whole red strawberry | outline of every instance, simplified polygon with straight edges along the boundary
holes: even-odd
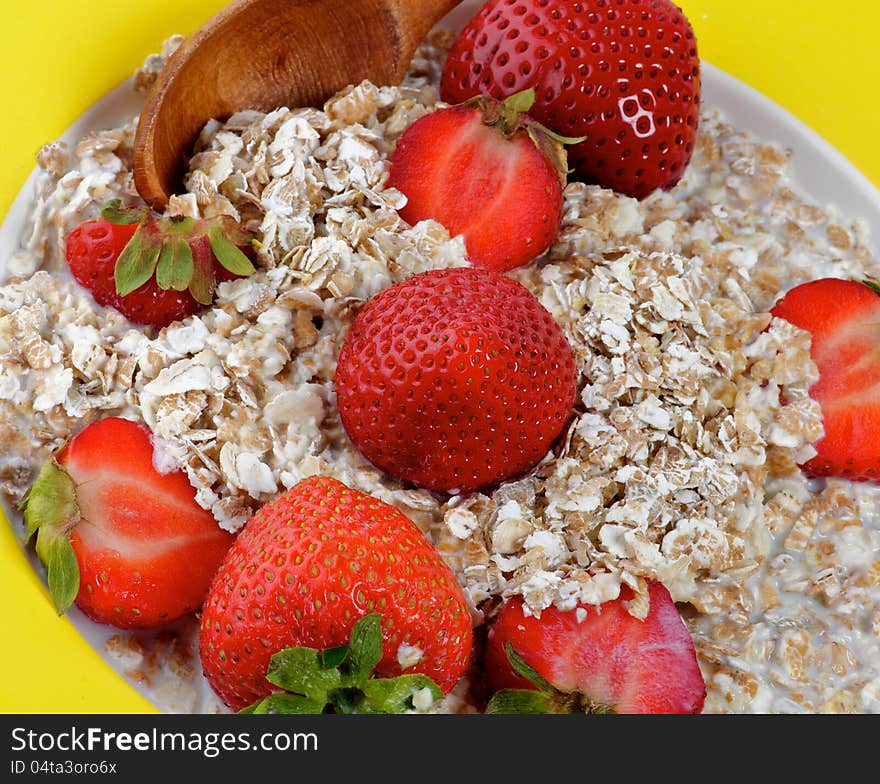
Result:
[[[352,442],[369,461],[389,474],[421,487],[443,492],[466,492],[489,487],[527,472],[544,457],[569,420],[576,394],[575,354],[552,316],[523,285],[488,269],[440,269],[416,275],[381,292],[367,303],[350,329],[339,356],[335,383],[341,421]]]
[[[653,580],[648,584],[649,609],[645,619],[635,618],[625,607],[634,594],[624,585],[619,598],[597,606],[585,605],[564,612],[553,607],[542,610],[539,617],[526,613],[521,598],[508,599],[490,626],[484,657],[484,667],[489,689],[495,693],[486,711],[492,713],[700,713],[707,693],[691,637],[666,587]]]
[[[575,178],[640,198],[659,188],[671,188],[681,177],[692,155],[699,116],[700,90],[700,64],[692,28],[682,11],[668,0],[489,0],[463,29],[444,63],[440,96],[449,103],[458,103],[482,92],[499,99],[533,86],[538,94],[531,115],[556,133],[587,137],[568,151]]]
[[[818,453],[801,468],[810,476],[839,476],[855,480],[880,482],[880,393],[880,297],[876,288],[857,281],[827,278],[799,285],[790,290],[772,309],[771,313],[811,333],[811,356],[819,371],[819,379],[809,390],[810,396],[821,405],[825,435],[814,445]]]
[[[247,238],[231,218],[225,217],[204,221],[189,219],[157,218],[149,211],[140,209],[125,210],[113,201],[104,210],[101,218],[81,224],[69,234],[66,243],[66,256],[69,268],[75,280],[90,291],[98,304],[114,308],[134,323],[162,327],[196,313],[211,302],[217,282],[251,274],[255,269],[240,246],[246,246]]]
[[[572,141],[552,135],[526,115],[534,100],[533,90],[503,102],[484,97],[425,115],[409,126],[399,140],[392,156],[388,184],[407,195],[407,204],[398,212],[410,225],[431,218],[445,226],[451,235],[463,235],[469,260],[475,265],[503,271],[522,265],[546,252],[557,235],[561,221],[567,165],[563,144]]]
[[[74,603],[92,620],[122,628],[148,628],[162,625],[200,607],[207,593],[209,583],[232,542],[232,536],[219,528],[212,514],[195,502],[195,491],[181,470],[168,470],[157,460],[150,430],[137,422],[111,416],[87,425],[43,468],[22,504],[28,539],[36,535],[36,553],[47,567],[49,590],[60,614]]]
[[[373,612],[380,614],[384,648],[375,671],[382,676],[399,676],[411,656],[406,672],[428,675],[446,692],[454,686],[468,667],[472,641],[470,616],[463,592],[452,572],[419,528],[396,508],[330,478],[312,476],[258,510],[243,529],[214,578],[200,623],[200,650],[203,669],[210,685],[227,705],[241,710],[270,693],[274,685],[265,679],[273,655],[291,647],[325,650],[348,644],[356,621]]]

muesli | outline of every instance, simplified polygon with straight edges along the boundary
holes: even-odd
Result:
[[[390,153],[411,123],[442,106],[437,86],[453,33],[439,30],[426,39],[401,86],[353,85],[317,107],[242,112],[205,126],[189,164],[184,193],[172,198],[168,214],[202,220],[229,215],[259,239],[253,275],[220,283],[211,307],[156,331],[136,326],[111,308],[102,308],[70,277],[65,259],[66,236],[113,199],[136,202],[131,167],[135,117],[121,127],[91,133],[72,147],[53,142],[41,151],[31,222],[19,252],[6,261],[0,296],[0,480],[8,509],[18,506],[43,464],[90,421],[116,415],[146,424],[223,531],[238,532],[260,507],[309,476],[331,477],[396,507],[428,536],[463,588],[476,629],[489,620],[503,598],[520,597],[531,614],[611,601],[625,588],[645,598],[649,580],[664,584],[684,617],[707,688],[703,712],[879,712],[880,703],[880,506],[875,485],[838,478],[809,479],[801,470],[823,433],[821,408],[807,393],[819,376],[810,354],[810,333],[768,313],[784,292],[818,277],[880,279],[863,223],[799,197],[785,149],[751,137],[711,106],[702,107],[693,156],[678,185],[640,199],[574,181],[565,186],[561,230],[544,256],[505,274],[528,288],[559,324],[577,357],[577,411],[562,440],[529,474],[491,490],[450,495],[414,488],[377,469],[352,446],[340,421],[334,379],[341,342],[365,303],[393,284],[430,270],[469,266],[463,240],[431,219],[410,226],[397,215],[406,198],[387,184]],[[119,632],[104,652],[145,685],[160,708],[178,713],[228,710],[205,685],[198,659],[197,621],[194,615],[155,634]],[[416,709],[444,712],[478,711],[467,676],[444,700],[417,702]],[[145,90],[181,39],[174,38],[135,75]]]

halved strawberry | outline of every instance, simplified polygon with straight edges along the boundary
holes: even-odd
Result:
[[[406,194],[407,202],[399,213],[410,225],[429,218],[438,221],[453,235],[463,235],[468,257],[474,265],[502,271],[520,266],[544,253],[557,235],[561,221],[567,165],[563,144],[580,141],[554,135],[526,114],[534,101],[534,90],[527,90],[503,102],[480,96],[456,106],[442,108],[415,121],[402,135],[392,156],[388,184]]]
[[[202,606],[210,581],[234,539],[219,528],[212,514],[195,503],[195,491],[182,470],[169,470],[157,456],[150,431],[137,422],[111,416],[88,425],[45,465],[22,503],[28,541],[36,534],[36,552],[47,569],[50,592],[60,615],[74,603],[93,620],[122,628],[147,628],[166,623]]]
[[[595,606],[585,604],[569,612],[547,607],[538,617],[526,614],[521,598],[508,599],[489,629],[484,660],[487,683],[494,694],[486,712],[497,713],[700,713],[705,697],[705,684],[697,661],[692,639],[667,589],[660,582],[649,581],[650,608],[643,621],[630,614],[625,604],[634,597],[632,591],[624,585],[618,599]]]
[[[69,234],[66,243],[66,257],[70,271],[76,281],[89,290],[98,304],[116,309],[132,322],[160,327],[194,314],[212,302],[217,282],[251,274],[256,270],[244,250],[249,246],[249,237],[229,215],[199,221],[189,218],[159,218],[144,208],[123,208],[116,199],[105,206],[101,218],[81,224]]]
[[[809,395],[821,405],[825,434],[816,444],[817,455],[801,468],[810,476],[840,476],[854,480],[880,482],[880,385],[880,295],[871,285],[843,279],[825,278],[799,285],[788,292],[772,309],[771,313],[811,333],[811,355],[819,370],[819,380],[809,389]]]

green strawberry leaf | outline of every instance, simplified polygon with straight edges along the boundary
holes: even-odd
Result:
[[[484,95],[476,95],[459,105],[481,110],[483,123],[490,126],[498,126],[505,137],[510,138],[520,130],[524,128],[533,142],[548,158],[561,175],[568,173],[565,146],[577,144],[585,140],[586,136],[572,137],[558,134],[537,121],[529,113],[533,107],[536,97],[535,88],[528,88],[506,98],[503,102]]]
[[[362,691],[355,688],[345,687],[333,690],[329,697],[329,712],[342,715],[349,715],[367,713],[372,712],[368,709],[365,709],[363,695]]]
[[[547,693],[552,693],[557,690],[522,658],[522,657],[513,647],[509,640],[505,642],[505,652],[512,667],[516,673],[527,680],[535,686],[542,692]]]
[[[49,591],[59,615],[63,615],[68,610],[75,600],[80,588],[80,570],[73,548],[67,535],[62,534],[51,537],[47,537],[47,541],[40,546],[43,535],[49,529],[42,529],[38,534],[38,548],[43,550],[42,557],[46,566]]]
[[[508,640],[504,646],[505,652],[511,666],[516,673],[537,687],[537,691],[529,689],[503,689],[494,694],[486,708],[486,713],[495,714],[535,714],[570,713],[571,710],[561,709],[560,702],[568,702],[563,695],[526,662]]]
[[[75,554],[69,540],[69,532],[79,520],[79,510],[76,500],[75,485],[67,473],[53,459],[46,462],[20,505],[25,524],[24,540],[27,544],[36,533],[36,554],[46,568],[49,591],[59,615],[67,611],[77,596],[80,584],[80,573]]]
[[[202,242],[195,246],[193,274],[188,287],[190,293],[197,302],[206,306],[211,305],[216,287],[216,281],[213,258],[207,250],[202,248]]]
[[[222,224],[217,223],[209,229],[208,236],[211,247],[215,257],[224,268],[235,275],[248,276],[254,273],[255,269],[251,262],[241,249],[230,240],[224,231]]]
[[[442,699],[443,693],[432,679],[427,676],[419,674],[409,674],[387,679],[371,679],[366,681],[363,687],[365,702],[370,711],[375,713],[398,714],[413,709],[413,698],[415,693],[425,688],[429,689],[434,701]]]
[[[564,692],[556,688],[531,667],[513,647],[510,641],[506,641],[504,648],[508,659],[514,671],[537,687],[537,691],[529,689],[504,689],[497,692],[490,700],[486,709],[486,713],[523,714],[608,714],[614,712],[609,706],[594,702],[580,692]]]
[[[345,686],[363,687],[382,658],[383,644],[381,626],[381,616],[377,613],[372,613],[363,617],[356,622],[352,630],[351,635],[348,660],[344,663],[343,672]]]
[[[321,663],[319,652],[313,648],[301,647],[293,647],[284,649],[272,656],[266,677],[269,682],[287,691],[307,697],[324,705],[328,702],[328,695],[331,690],[338,688],[343,684],[339,669],[325,669]]]
[[[525,689],[505,689],[495,693],[486,707],[486,714],[546,714],[568,712],[556,710],[554,698],[544,692]]]
[[[350,650],[349,646],[346,645],[319,651],[319,658],[320,666],[325,669],[332,669],[340,667],[348,658]]]
[[[239,712],[243,714],[265,715],[270,714],[282,714],[315,715],[323,713],[324,703],[296,694],[274,693]]]
[[[435,701],[443,697],[443,692],[430,677],[419,674],[404,675],[388,679],[372,677],[373,671],[381,660],[383,647],[380,614],[372,613],[359,619],[352,628],[349,645],[318,650],[302,646],[283,649],[272,656],[266,675],[267,681],[285,691],[274,693],[239,712],[247,714],[260,713],[324,713],[351,714],[374,713],[400,713],[413,709],[413,694],[428,687]]]
[[[121,296],[125,296],[144,285],[154,274],[161,250],[161,243],[157,243],[140,225],[134,235],[123,250],[116,262],[115,271],[116,291]]]
[[[147,210],[144,208],[129,208],[123,207],[121,199],[113,199],[106,204],[102,210],[102,217],[110,223],[116,225],[130,225],[142,222],[147,215]]]
[[[253,274],[256,270],[248,257],[239,247],[252,240],[252,235],[244,230],[233,217],[225,216],[203,220],[180,216],[158,218],[145,208],[124,208],[118,198],[107,203],[101,212],[105,219],[115,224],[140,224],[116,261],[115,272],[116,292],[123,297],[141,287],[155,275],[156,283],[161,290],[189,291],[197,302],[206,306],[212,303],[216,286],[215,263],[219,264],[232,273],[241,277]]]
[[[869,279],[865,279],[861,281],[879,296],[880,294],[880,283],[874,281]]]
[[[541,132],[554,141],[562,145],[574,145],[583,142],[587,137],[585,136],[573,137],[561,135],[540,124],[535,123],[532,127],[538,128]]]
[[[156,281],[160,289],[165,290],[171,289],[182,292],[188,288],[194,272],[194,259],[192,251],[188,243],[182,239],[173,239],[165,242],[160,253],[156,270]]]
[[[75,485],[69,475],[52,459],[44,463],[36,479],[19,505],[19,510],[22,511],[25,524],[25,544],[29,541],[41,526],[56,531],[67,531],[79,516],[79,511],[76,501]]]
[[[533,107],[536,97],[536,92],[534,88],[529,88],[512,95],[505,99],[504,106],[509,109],[521,113],[528,113]]]

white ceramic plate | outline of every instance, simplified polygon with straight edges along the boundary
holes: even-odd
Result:
[[[793,179],[802,195],[818,204],[835,206],[843,217],[864,219],[869,229],[872,249],[880,254],[880,191],[838,151],[799,120],[760,93],[716,68],[704,62],[702,66],[702,97],[704,107],[720,109],[739,130],[750,132],[763,141],[777,143],[791,150]],[[139,110],[140,98],[129,81],[121,85],[78,119],[61,138],[72,143],[92,130],[116,126]],[[3,261],[17,249],[25,228],[32,199],[34,173],[23,186],[0,228],[0,279]],[[85,640],[106,659],[104,652],[105,640],[116,631],[93,623],[74,607],[67,616]],[[465,2],[442,21],[441,26],[457,28],[469,19],[478,3]],[[131,684],[133,688],[158,707],[159,703],[149,688],[125,675],[123,666],[113,660],[107,660],[110,667]],[[21,517],[12,510],[4,509],[8,519],[18,526]],[[31,553],[24,554],[42,575],[42,568]]]

